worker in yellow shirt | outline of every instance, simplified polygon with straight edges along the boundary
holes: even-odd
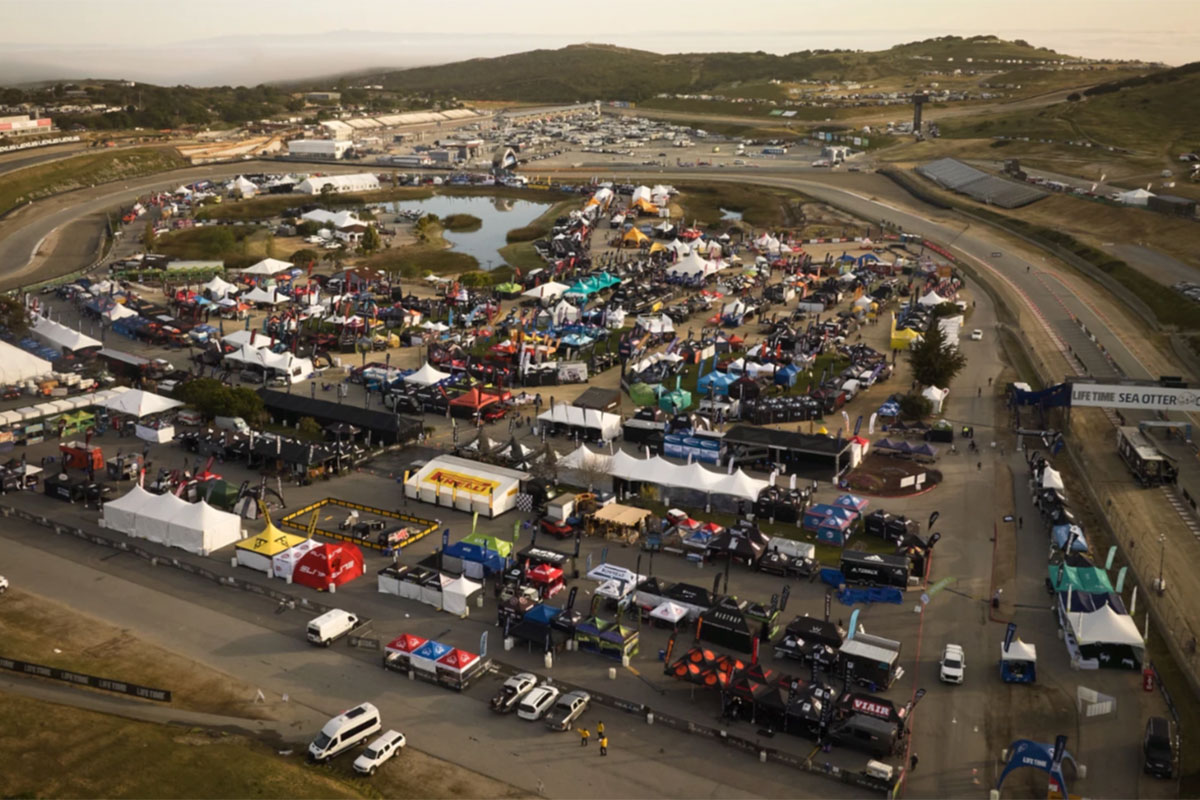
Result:
[[[599,739],[600,749],[600,756],[607,756],[608,742],[608,736],[603,736]]]
[[[590,736],[590,732],[585,728],[580,728],[581,746],[586,747],[588,743]]]

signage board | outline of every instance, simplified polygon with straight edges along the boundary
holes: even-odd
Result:
[[[1072,383],[1071,388],[1071,406],[1142,410],[1192,411],[1200,408],[1200,389],[1178,388],[1114,384]]]

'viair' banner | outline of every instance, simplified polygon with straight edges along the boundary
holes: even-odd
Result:
[[[1079,407],[1093,407],[1142,410],[1189,411],[1200,409],[1200,389],[1112,384],[1071,383],[1071,405]]]

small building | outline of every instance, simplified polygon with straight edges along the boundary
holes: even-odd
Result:
[[[453,456],[437,456],[407,478],[404,484],[405,495],[410,498],[494,517],[516,508],[522,484],[531,477],[528,473]]]
[[[340,160],[353,146],[353,142],[349,140],[329,139],[298,139],[288,142],[289,155],[308,158],[315,158],[333,160]]]

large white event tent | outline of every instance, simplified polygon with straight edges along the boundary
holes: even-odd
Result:
[[[214,298],[219,299],[223,298],[234,292],[239,288],[235,285],[224,280],[219,276],[215,276],[211,279],[202,285],[203,289],[209,291]]]
[[[103,346],[100,341],[85,335],[75,329],[41,316],[35,316],[31,324],[31,329],[34,335],[48,344],[59,349],[72,352],[95,347],[99,348]]]
[[[242,275],[248,275],[271,276],[286,271],[292,270],[295,266],[291,263],[271,258],[267,258],[241,271]]]
[[[601,440],[612,441],[622,432],[622,421],[619,415],[560,403],[538,415],[539,422],[545,425],[563,425],[576,428],[599,430]]]
[[[149,392],[133,389],[109,398],[103,401],[102,405],[112,411],[133,416],[139,419],[154,414],[163,412],[182,405],[181,402]]]
[[[0,382],[7,384],[14,384],[47,375],[53,371],[51,363],[7,342],[0,341]]]
[[[740,468],[731,474],[713,472],[696,463],[680,465],[659,456],[641,460],[621,450],[612,455],[594,452],[582,446],[558,461],[559,469],[581,469],[596,470],[622,480],[652,483],[675,488],[691,489],[709,494],[727,495],[756,501],[760,493],[771,484],[767,481],[751,478]]]
[[[685,276],[689,277],[704,276],[716,273],[719,269],[719,265],[715,262],[706,260],[694,252],[692,252],[667,269],[668,274]]]
[[[101,521],[102,526],[131,536],[174,547],[205,556],[242,539],[240,520],[236,515],[216,509],[202,500],[193,505],[172,494],[154,495],[136,485],[128,494],[104,504]]]

